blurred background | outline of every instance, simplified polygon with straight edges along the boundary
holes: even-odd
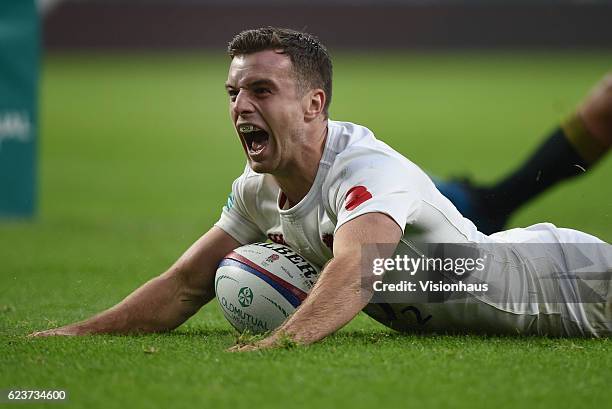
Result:
[[[93,312],[124,293],[163,269],[217,220],[233,180],[244,168],[244,156],[229,120],[224,87],[229,59],[225,54],[226,43],[240,30],[273,24],[313,32],[330,48],[334,61],[334,100],[331,107],[331,118],[365,124],[379,137],[433,175],[444,178],[467,175],[481,183],[493,182],[515,167],[547,136],[612,65],[612,2],[553,0],[531,1],[289,0],[150,0],[41,0],[36,3],[20,0],[5,0],[0,7],[0,74],[0,187],[0,206],[4,203],[6,216],[0,224],[0,266],[8,283],[54,285],[70,281],[69,294],[96,291],[102,301],[86,306]],[[559,187],[520,210],[510,222],[513,227],[545,221],[590,232],[612,241],[612,202],[609,189],[612,161],[604,160],[591,172]],[[71,295],[58,293],[58,305]],[[8,297],[20,300],[19,289]]]
[[[319,0],[121,0],[114,1],[87,0],[42,0],[42,6],[48,12],[44,24],[44,42],[47,48],[106,48],[151,49],[202,48],[221,49],[235,33],[249,27],[269,25],[288,27],[315,33],[331,48],[371,49],[488,48],[511,47],[544,48],[610,47],[612,40],[612,5],[610,1],[598,0]]]

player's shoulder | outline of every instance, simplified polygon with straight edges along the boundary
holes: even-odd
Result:
[[[389,168],[405,168],[409,167],[413,164],[404,156],[382,141],[376,138],[374,134],[371,130],[364,126],[348,122],[334,121],[329,120],[329,126],[330,138],[332,138],[330,145],[330,150],[334,152],[335,156],[330,171],[330,175],[351,173],[360,169],[377,168],[382,169]]]
[[[376,148],[381,142],[377,140],[372,131],[368,128],[364,126],[350,122],[329,120],[328,123],[328,128],[331,140],[330,148],[339,154],[349,149],[364,147]]]
[[[432,184],[428,176],[417,165],[382,141],[378,140],[368,128],[355,124],[343,122],[332,122],[330,126],[331,147],[335,152],[334,160],[330,162],[329,171],[322,186],[323,194],[331,197],[336,194],[341,194],[345,189],[355,185],[367,184],[390,190],[404,191],[408,190],[429,190]]]

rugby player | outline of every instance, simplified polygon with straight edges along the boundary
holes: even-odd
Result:
[[[166,272],[144,284],[116,306],[84,321],[32,334],[36,336],[170,331],[180,325],[214,297],[213,285],[216,268],[222,257],[238,246],[270,238],[289,245],[313,263],[323,267],[317,282],[304,302],[283,325],[266,338],[253,344],[233,347],[238,351],[275,347],[289,339],[300,344],[313,343],[338,330],[364,309],[376,319],[390,326],[410,330],[413,322],[407,315],[390,318],[376,305],[370,305],[362,287],[362,265],[371,265],[374,259],[391,257],[395,251],[426,251],[428,243],[496,244],[501,243],[553,243],[550,252],[539,254],[514,250],[499,254],[506,263],[518,263],[520,274],[484,278],[505,282],[507,294],[535,284],[544,297],[549,289],[542,276],[560,267],[564,272],[571,263],[559,244],[564,242],[602,245],[591,259],[594,270],[609,273],[612,264],[609,245],[585,233],[544,224],[502,232],[491,236],[484,235],[438,191],[429,177],[413,163],[376,138],[367,128],[347,122],[333,121],[327,117],[332,94],[332,65],[326,48],[314,37],[305,33],[269,27],[241,32],[228,44],[231,61],[226,85],[231,118],[247,158],[246,170],[233,182],[231,198],[217,223],[188,249]],[[418,323],[420,331],[455,331],[563,336],[609,336],[611,332],[610,274],[597,289],[602,302],[583,303],[577,294],[563,294],[562,303],[549,304],[546,299],[530,299],[529,308],[511,298],[496,300],[475,297],[471,302],[458,304],[440,303],[410,306],[429,318]]]

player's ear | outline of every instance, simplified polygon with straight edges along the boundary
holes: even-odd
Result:
[[[304,97],[304,104],[305,106],[304,117],[306,121],[310,121],[318,117],[323,111],[325,105],[326,99],[325,92],[321,89],[315,89],[308,91]]]

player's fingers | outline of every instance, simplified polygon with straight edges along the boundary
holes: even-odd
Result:
[[[71,336],[78,335],[74,332],[63,328],[54,328],[56,329],[51,329],[47,330],[34,332],[27,335],[28,338],[38,337],[59,336]]]
[[[235,345],[231,347],[226,349],[226,352],[237,352],[241,346],[242,345]]]
[[[228,352],[244,352],[253,351],[259,349],[254,345],[235,345],[225,350]]]
[[[49,330],[45,330],[47,331],[38,331],[31,333],[27,335],[28,338],[39,337],[43,337],[53,335]]]

